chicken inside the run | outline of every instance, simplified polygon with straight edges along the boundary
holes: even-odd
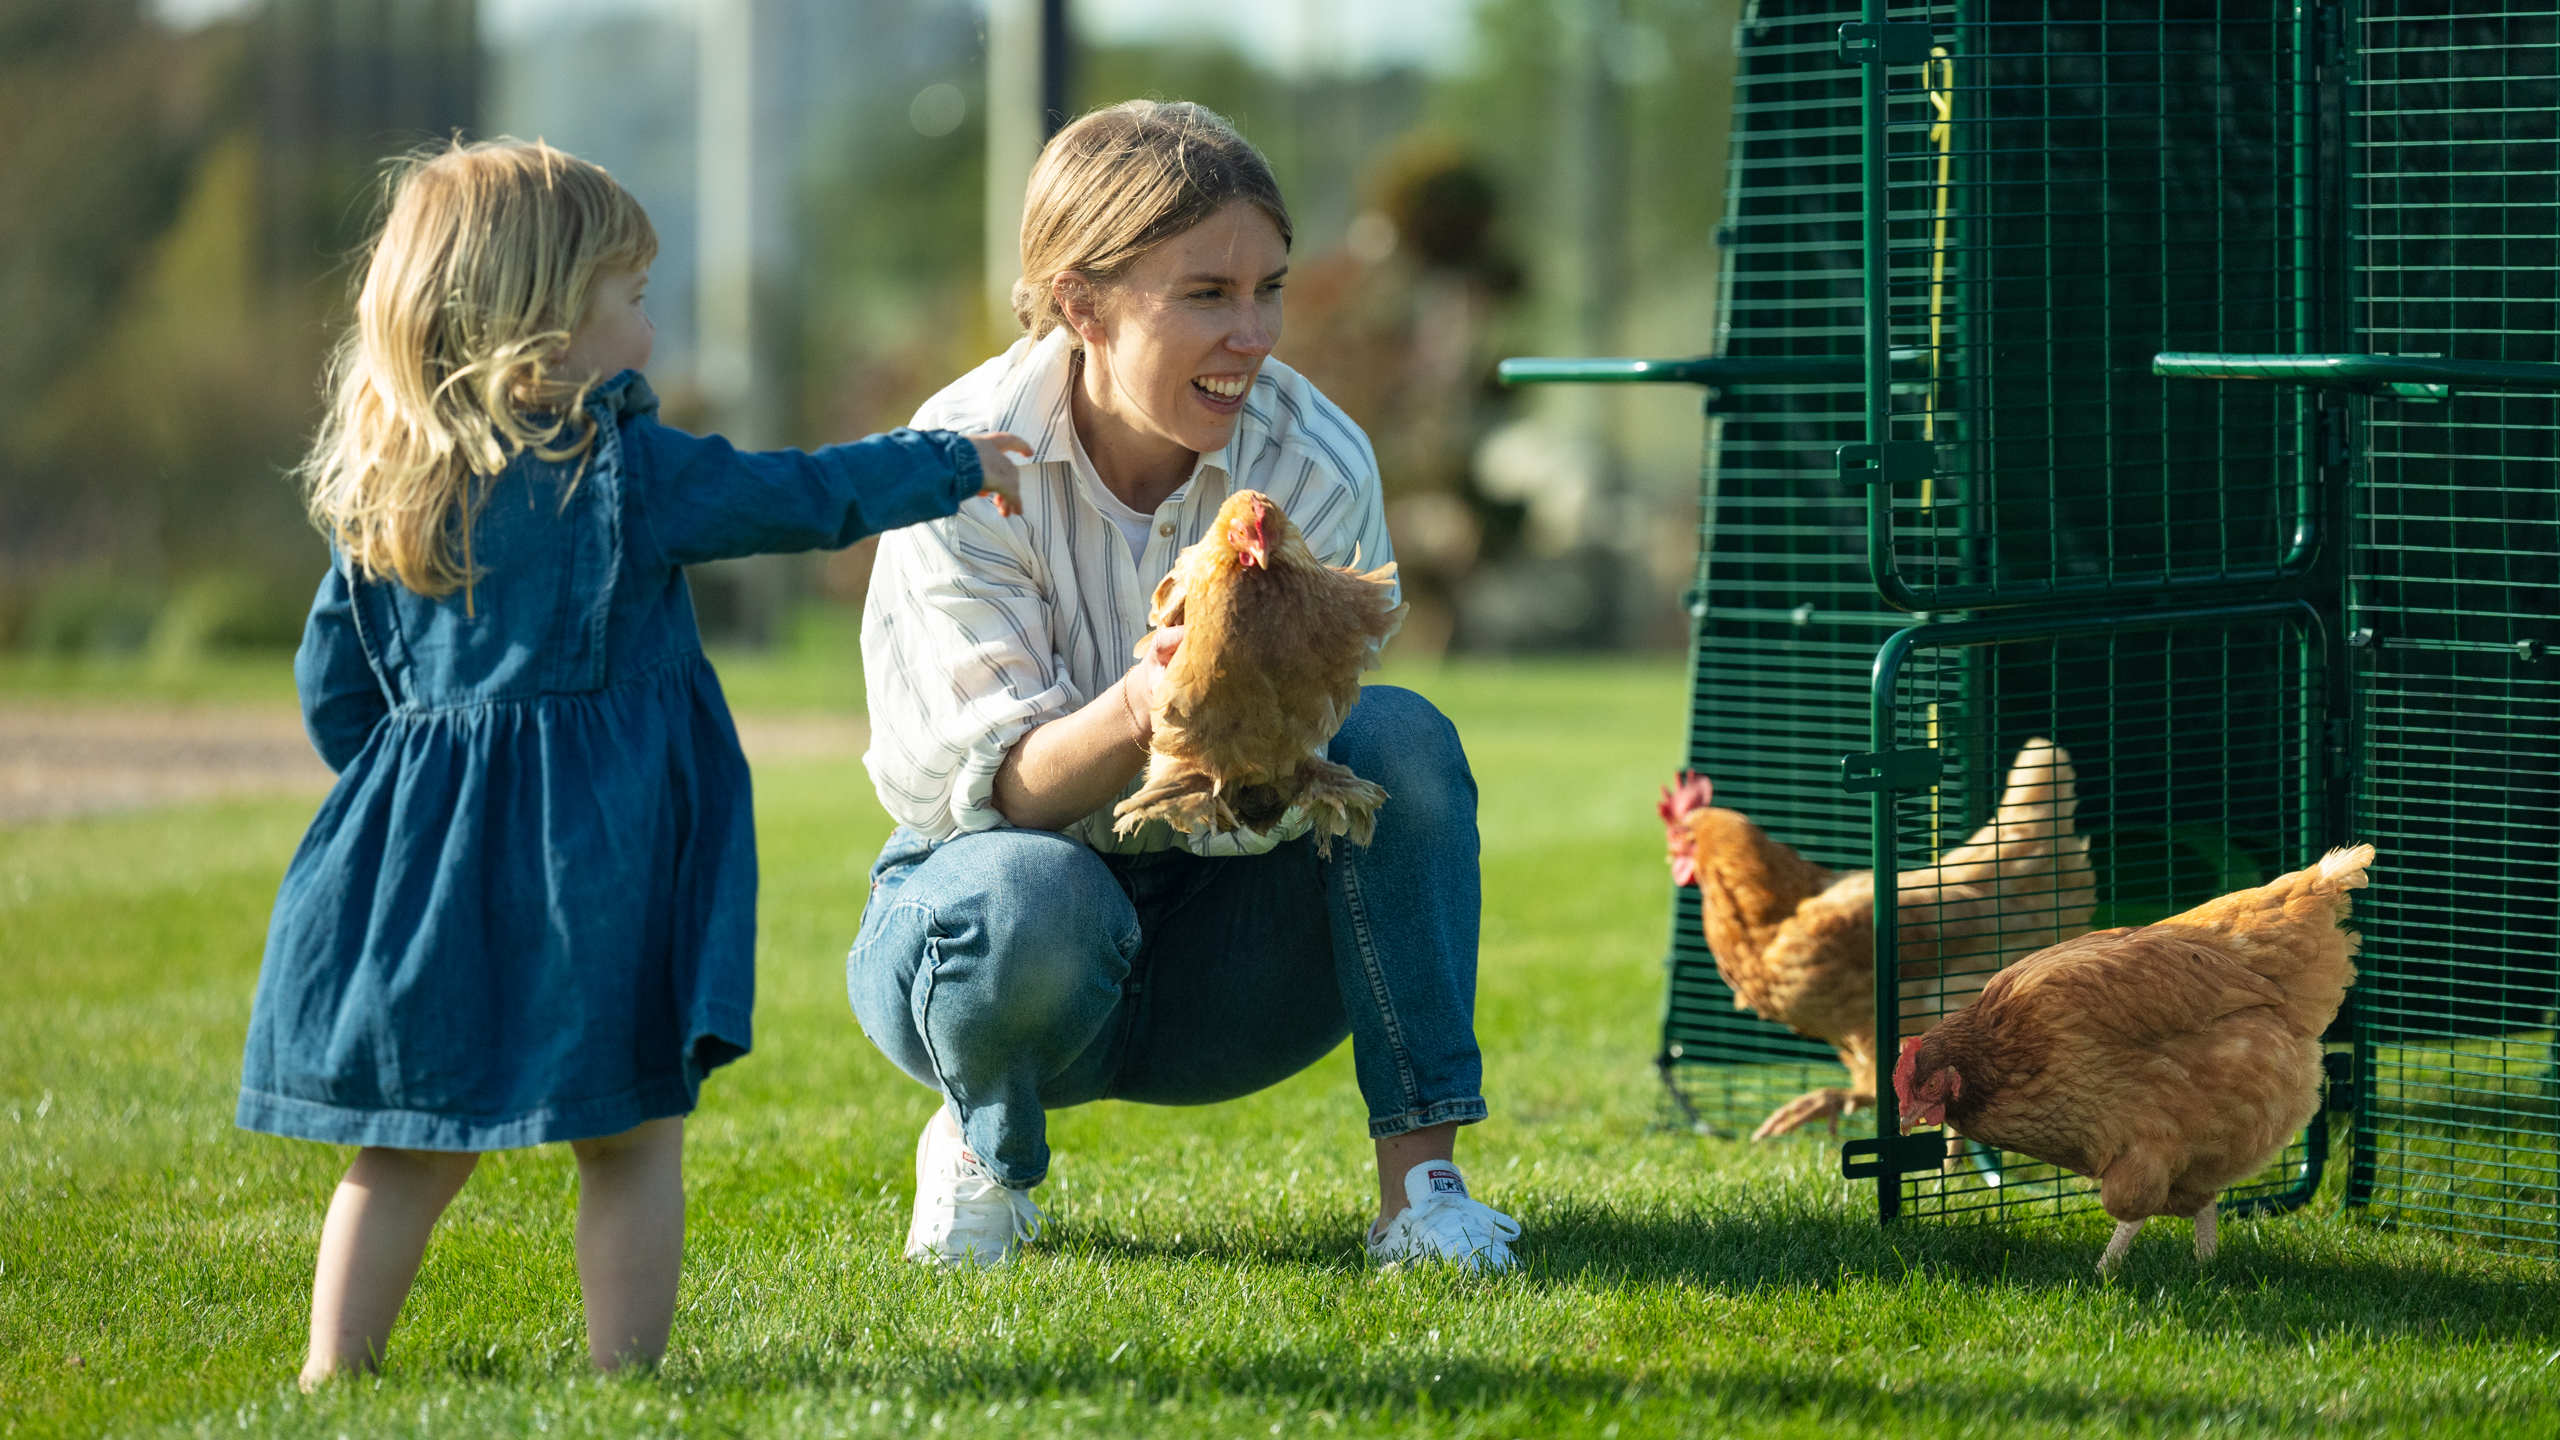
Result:
[[[1704,776],[1684,773],[1660,802],[1675,883],[1699,887],[1707,946],[1738,1007],[1832,1045],[1849,1073],[1849,1086],[1818,1089],[1778,1107],[1754,1132],[1755,1140],[1785,1134],[1820,1118],[1836,1132],[1840,1115],[1874,1105],[1877,1074],[1873,874],[1869,870],[1836,873],[1813,863],[1735,810],[1712,806],[1713,786]],[[2002,966],[2086,930],[2094,902],[2087,837],[2075,832],[2076,774],[2067,751],[2039,736],[2019,750],[1992,820],[1932,865],[1897,879],[1898,1029],[1914,1035],[1970,1002]]]
[[[2095,1179],[2104,1209],[2119,1222],[2097,1268],[2113,1274],[2145,1221],[2159,1215],[2193,1216],[2198,1263],[2214,1254],[2217,1193],[2264,1170],[2319,1109],[2324,1078],[2322,1038],[2355,978],[2356,937],[2341,926],[2376,854],[2363,844],[2258,887],[2237,891],[2150,926],[2096,931],[2032,955],[1993,979],[1973,1005],[1903,1045],[1893,1077],[1904,1126],[1933,1125]]]
[[[1396,598],[1393,562],[1366,572],[1323,564],[1279,505],[1261,492],[1241,489],[1227,498],[1204,537],[1179,556],[1151,599],[1150,624],[1186,627],[1155,698],[1151,754],[1140,788],[1115,808],[1115,831],[1124,836],[1157,819],[1183,832],[1269,830],[1295,809],[1307,815],[1324,855],[1337,835],[1367,845],[1386,791],[1316,752],[1336,733],[1359,697],[1359,677],[1405,612]],[[1144,656],[1152,635],[1136,648]]]

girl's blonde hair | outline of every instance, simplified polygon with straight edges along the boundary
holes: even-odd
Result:
[[[1220,115],[1194,103],[1133,100],[1087,114],[1061,130],[1044,148],[1029,180],[1020,240],[1023,275],[1011,290],[1014,315],[1035,341],[1067,324],[1055,295],[1055,278],[1072,270],[1101,285],[1116,279],[1151,248],[1200,224],[1232,200],[1248,201],[1274,221],[1285,248],[1293,238],[1292,224],[1275,179],[1263,156]]]
[[[397,160],[386,174],[384,217],[361,272],[351,323],[329,366],[329,411],[300,473],[312,519],[363,574],[391,578],[421,595],[442,596],[472,581],[468,532],[489,480],[522,450],[554,462],[584,454],[596,428],[582,410],[590,379],[563,386],[546,369],[584,314],[599,274],[649,265],[658,239],[640,205],[601,168],[537,142],[494,140],[435,147]]]

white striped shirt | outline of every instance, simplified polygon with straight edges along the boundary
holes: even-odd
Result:
[[[1373,450],[1361,430],[1296,371],[1266,358],[1225,450],[1202,456],[1190,479],[1163,502],[1139,559],[1100,506],[1101,481],[1077,460],[1070,406],[1072,355],[1062,328],[1036,344],[1026,338],[953,383],[918,410],[916,428],[1019,434],[1033,449],[1021,475],[1022,513],[1006,520],[984,499],[971,500],[954,516],[884,535],[866,601],[862,638],[872,743],[864,758],[883,806],[897,821],[937,840],[1006,823],[991,801],[995,774],[1008,750],[1030,729],[1080,708],[1131,669],[1154,589],[1180,551],[1203,535],[1232,486],[1261,490],[1281,505],[1325,564],[1375,567],[1393,559]],[[1141,852],[1182,844],[1201,855],[1261,853],[1309,828],[1295,810],[1270,833],[1180,836],[1158,821],[1121,840],[1106,806],[1066,830],[1101,851]]]

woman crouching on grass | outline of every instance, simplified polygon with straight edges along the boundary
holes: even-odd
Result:
[[[1180,634],[1169,628],[1133,666],[1154,587],[1238,487],[1271,494],[1325,563],[1376,566],[1393,559],[1371,445],[1339,409],[1270,354],[1279,334],[1290,219],[1263,158],[1220,118],[1196,106],[1136,101],[1084,116],[1049,142],[1029,182],[1015,310],[1029,335],[925,404],[915,423],[1003,427],[1030,442],[1020,517],[966,512],[885,540],[870,587],[862,637],[874,741],[865,761],[898,828],[872,869],[870,901],[848,963],[852,1005],[873,1042],[942,1101],[920,1135],[909,1256],[932,1264],[998,1264],[1038,1231],[1047,1111],[1105,1098],[1160,1104],[1211,1104],[1274,1085],[1351,1038],[1381,1189],[1367,1248],[1378,1259],[1508,1269],[1517,1224],[1469,1196],[1452,1156],[1456,1129],[1486,1116],[1473,1016],[1480,898],[1474,783],[1453,726],[1411,691],[1370,686],[1331,743],[1329,757],[1388,790],[1372,843],[1318,855],[1303,816],[1266,833],[1179,836],[1160,821],[1116,838],[1111,811],[1145,766],[1156,691]]]
[[[249,1029],[238,1123],[253,1130],[361,1147],[330,1205],[320,1239],[304,1385],[379,1362],[433,1226],[486,1150],[567,1141],[579,1165],[576,1253],[595,1365],[657,1360],[669,1336],[683,1242],[682,1127],[706,1073],[748,1051],[756,872],[748,773],[717,683],[702,654],[681,566],[728,556],[845,545],[880,530],[950,515],[984,488],[1012,503],[1011,437],[903,431],[815,451],[748,454],[659,425],[644,381],[654,331],[641,302],[656,238],[640,206],[600,169],[537,143],[459,145],[400,167],[334,372],[331,412],[305,469],[311,510],[334,550],[295,667],[310,736],[339,777],[282,881]]]

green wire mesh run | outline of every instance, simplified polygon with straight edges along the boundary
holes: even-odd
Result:
[[[2560,566],[2560,396],[2462,391],[2435,405],[2369,402],[2363,418],[2347,583],[2359,723],[2358,834],[2380,847],[2377,881],[2357,920],[2366,940],[2357,995],[2362,1096],[2350,1198],[2397,1222],[2493,1239],[2505,1247],[2560,1254],[2560,840]],[[2355,15],[2348,117],[2359,348],[2375,353],[2497,361],[2560,362],[2560,24],[2548,4],[2368,0]]]
[[[1903,608],[1937,611],[2278,581],[2310,567],[2313,509],[2300,467],[2301,399],[2267,388],[2174,386],[2149,373],[2160,350],[2292,351],[2311,317],[2301,252],[2308,238],[2307,118],[2297,113],[2300,35],[2292,7],[2263,1],[2134,6],[2095,0],[1966,0],[1890,7],[1894,21],[1928,24],[1935,42],[1926,64],[1889,67],[1885,165],[1891,346],[1920,357],[1919,376],[1894,383],[1890,440],[1925,445],[1928,458],[1890,488],[1890,542],[1875,583]]]
[[[1890,720],[1893,749],[1935,751],[1939,783],[1892,796],[1891,847],[1901,888],[1895,968],[1901,1034],[1917,1034],[1972,1001],[1994,972],[2048,944],[2085,930],[2150,923],[2317,859],[2328,784],[2322,768],[2320,627],[2302,605],[2265,603],[2219,610],[1921,625],[1890,650],[1878,677],[1879,718]],[[1904,1216],[2006,1219],[2095,1208],[2096,1183],[2033,1161],[1958,1142],[1938,1169],[1902,1174],[1897,1209]],[[2040,818],[2052,843],[2004,844],[2005,878],[1957,892],[1937,866],[1957,863],[2007,797],[2012,768],[2034,739],[2055,742],[2069,762],[2017,773],[2071,784],[2077,809]],[[2223,1193],[2227,1210],[2282,1208],[2302,1202],[2317,1184],[2327,1131],[2318,1120],[2261,1175]],[[2073,862],[2076,839],[2086,839],[2085,872]],[[1898,1036],[1885,1035],[1878,1050],[1892,1055]]]
[[[1836,870],[1864,868],[1870,851],[1866,803],[1840,789],[1839,757],[1867,749],[1867,676],[1879,641],[1901,619],[1880,602],[1865,575],[1863,492],[1841,483],[1834,452],[1863,436],[1863,389],[1849,382],[1753,385],[1724,392],[1709,407],[1699,575],[1690,601],[1695,624],[1687,766],[1713,779],[1718,804],[1736,808],[1816,862]],[[1721,354],[1741,358],[1858,359],[1861,333],[1859,75],[1836,58],[1838,26],[1857,18],[1855,7],[1764,3],[1747,11],[1738,29],[1739,63],[1722,252]],[[1846,1080],[1831,1047],[1737,1009],[1705,946],[1696,890],[1675,890],[1662,1059],[1665,1077],[1693,1120],[1722,1133],[1748,1133],[1770,1110],[1804,1092]]]

